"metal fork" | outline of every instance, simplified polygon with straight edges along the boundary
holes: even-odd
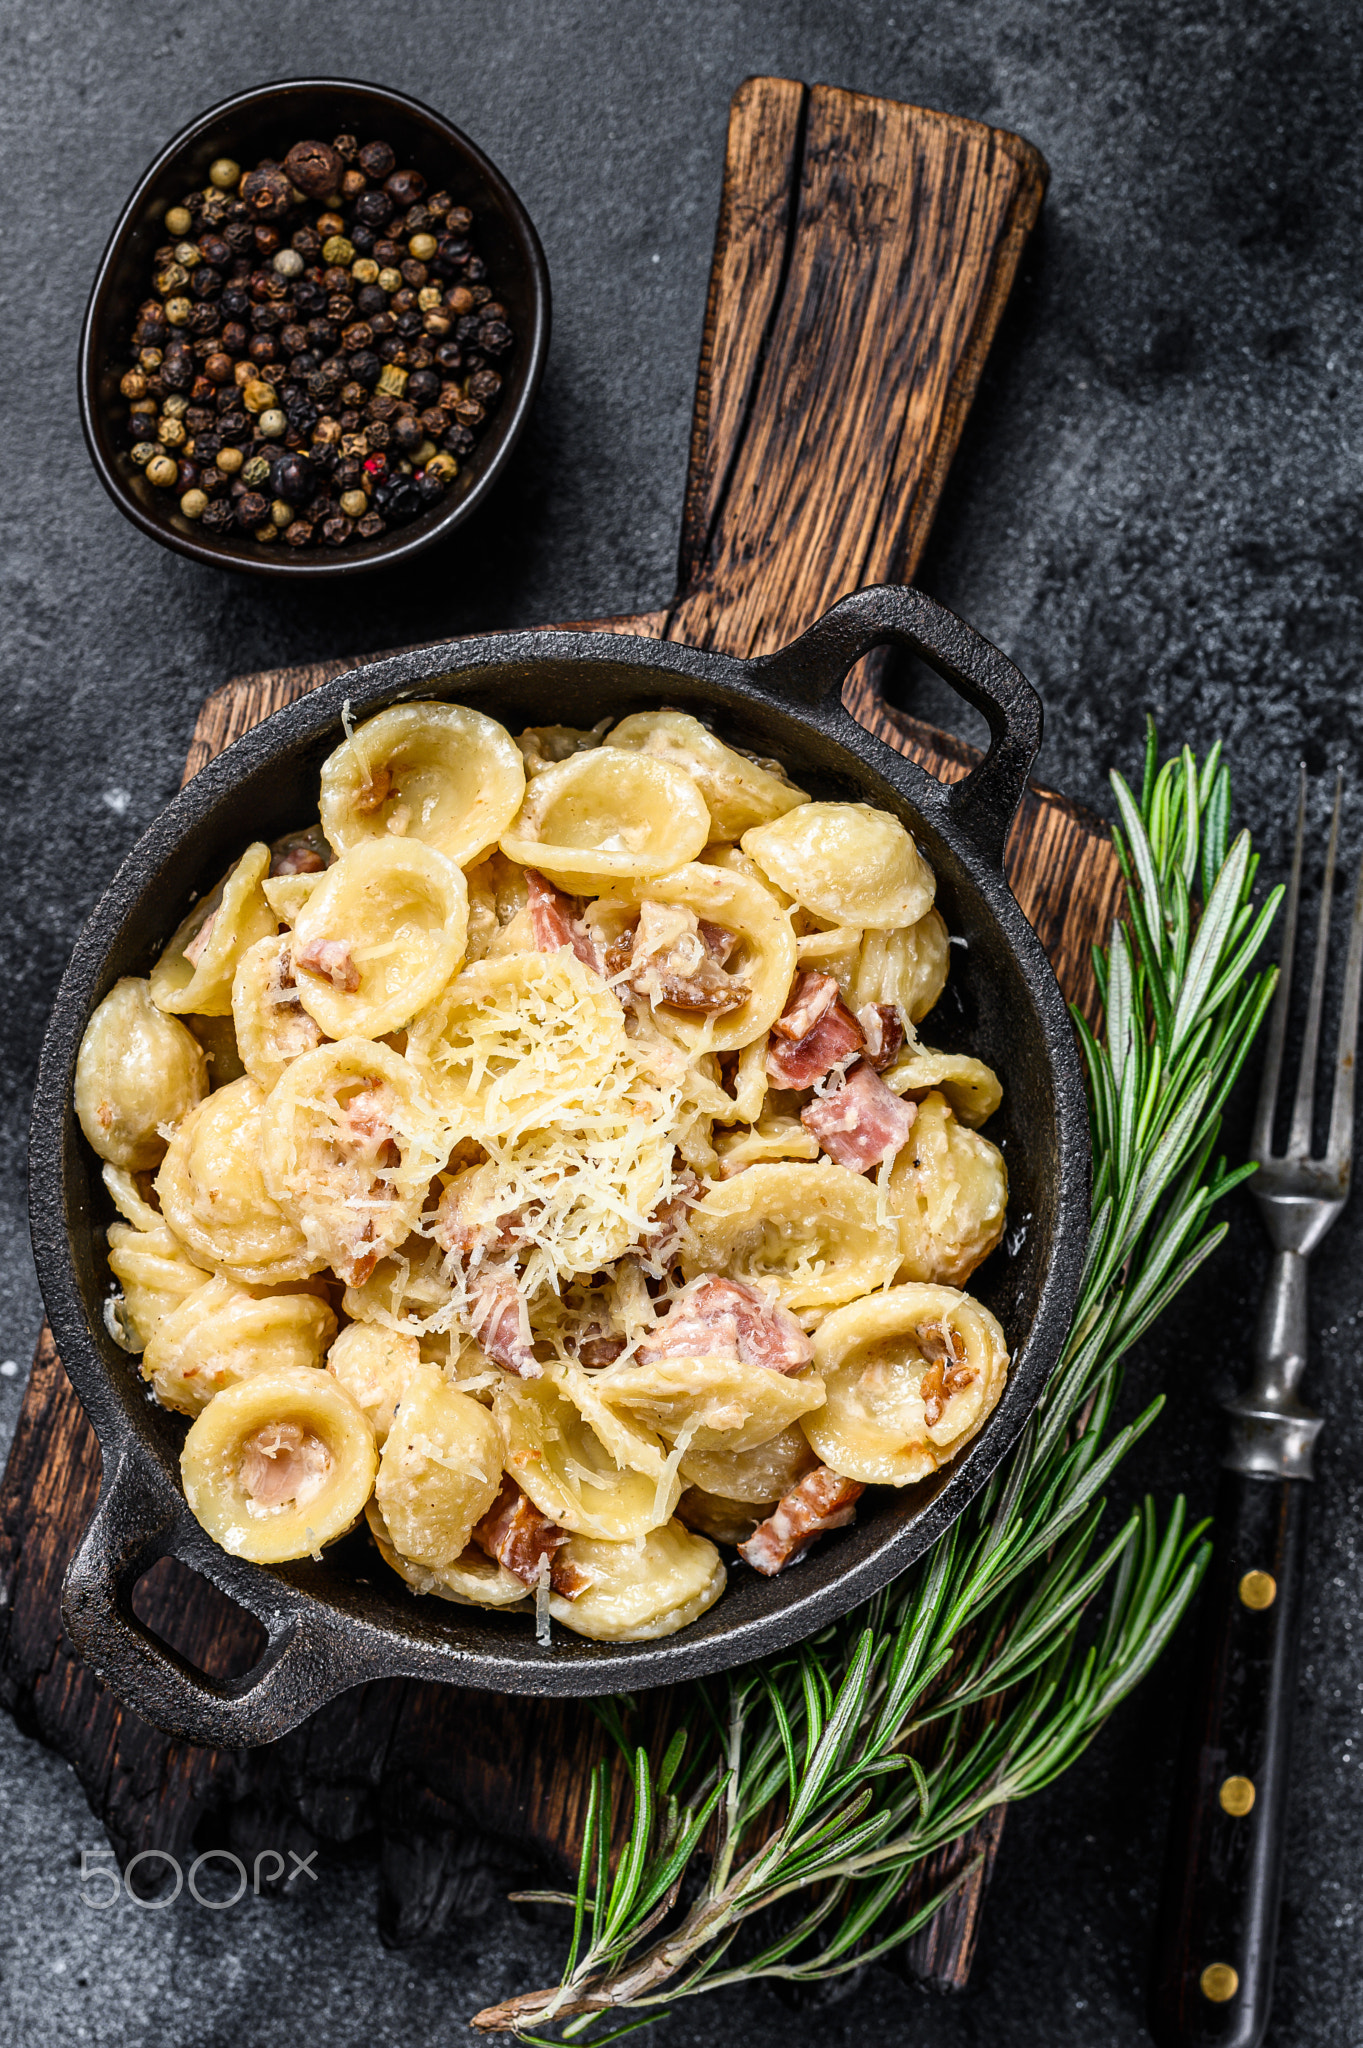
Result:
[[[1343,988],[1328,1137],[1323,1157],[1313,1157],[1313,1119],[1341,810],[1342,776],[1336,786],[1301,1059],[1285,1151],[1273,1151],[1297,935],[1307,787],[1302,767],[1294,857],[1284,916],[1281,964],[1253,1133],[1254,1191],[1274,1255],[1253,1342],[1251,1385],[1226,1403],[1232,1422],[1216,1510],[1215,1553],[1201,1617],[1199,1671],[1177,1780],[1153,1984],[1150,2026],[1161,2048],[1257,2048],[1267,2028],[1271,2005],[1291,1733],[1301,1621],[1306,1512],[1314,1443],[1324,1422],[1298,1398],[1308,1350],[1308,1260],[1346,1204],[1350,1182],[1360,987],[1363,970],[1363,864],[1355,892]]]

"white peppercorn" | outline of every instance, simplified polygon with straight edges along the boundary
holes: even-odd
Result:
[[[260,413],[257,418],[257,431],[266,438],[273,439],[283,436],[287,429],[288,422],[284,411],[277,407],[270,407]]]
[[[188,518],[195,520],[200,519],[208,504],[209,500],[205,492],[197,488],[190,488],[180,499],[180,510]]]

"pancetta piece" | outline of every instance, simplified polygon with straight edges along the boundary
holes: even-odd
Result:
[[[347,942],[316,937],[296,949],[293,956],[294,966],[329,982],[340,993],[353,994],[360,989],[360,976]]]
[[[471,1273],[467,1281],[470,1329],[489,1360],[520,1377],[538,1378],[543,1368],[535,1358],[527,1307],[516,1281],[514,1269],[502,1266],[483,1266]]]
[[[865,1005],[855,1013],[864,1035],[866,1046],[865,1057],[877,1072],[883,1072],[893,1061],[905,1042],[905,1030],[899,1010],[896,1005],[875,1001]]]
[[[783,1498],[747,1540],[737,1546],[740,1555],[756,1570],[766,1576],[776,1575],[824,1533],[851,1524],[855,1519],[855,1504],[865,1490],[863,1484],[843,1477],[821,1464],[799,1481]]]
[[[894,1094],[865,1059],[856,1061],[839,1087],[811,1102],[801,1115],[801,1123],[818,1141],[823,1150],[838,1164],[860,1174],[894,1156],[904,1144],[917,1112],[915,1104]]]
[[[684,904],[664,903],[645,897],[637,920],[621,932],[607,953],[607,971],[627,977],[627,986],[636,996],[698,1015],[720,1016],[741,1008],[750,993],[750,984],[742,977],[725,973],[723,965],[740,941],[737,933],[701,918]]]
[[[525,872],[531,921],[537,949],[542,952],[556,951],[565,945],[570,946],[575,956],[587,967],[598,974],[604,974],[605,962],[602,950],[583,922],[578,903],[550,883],[535,868],[527,868]]]
[[[766,1063],[768,1077],[776,1087],[804,1090],[825,1077],[836,1066],[863,1050],[865,1042],[860,1024],[841,999],[837,981],[831,976],[810,969],[798,975],[783,1012],[772,1024]]]
[[[810,1341],[793,1315],[768,1299],[756,1286],[721,1276],[703,1275],[690,1282],[678,1295],[667,1318],[639,1344],[639,1362],[670,1357],[736,1358],[745,1365],[766,1367],[783,1374],[799,1370],[813,1357]]]
[[[321,1439],[291,1421],[268,1424],[246,1439],[238,1472],[241,1489],[258,1509],[271,1509],[288,1503],[300,1508],[320,1493],[332,1469],[333,1459]]]
[[[541,1512],[508,1474],[492,1507],[472,1531],[472,1540],[479,1548],[532,1589],[539,1583],[546,1558],[549,1562],[551,1589],[570,1600],[576,1598],[592,1582],[586,1574],[558,1554],[570,1533]]]
[[[649,1219],[649,1227],[639,1244],[639,1253],[646,1267],[657,1275],[672,1262],[680,1248],[689,1210],[699,1201],[702,1191],[700,1180],[689,1171],[678,1184],[674,1196],[658,1205]]]
[[[967,1363],[964,1345],[955,1329],[941,1324],[921,1324],[917,1333],[918,1348],[930,1364],[920,1383],[919,1391],[924,1405],[924,1421],[929,1430],[938,1424],[951,1396],[974,1383],[977,1376]]]

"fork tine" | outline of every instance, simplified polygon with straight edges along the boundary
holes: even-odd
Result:
[[[1303,1159],[1311,1157],[1315,1080],[1329,948],[1329,933],[1341,809],[1343,778],[1342,769],[1338,774],[1319,910],[1316,948],[1309,996],[1301,1063],[1288,1146],[1289,1154]]]
[[[1355,892],[1341,1008],[1335,1079],[1327,1154],[1329,1163],[1343,1169],[1346,1181],[1352,1150],[1355,1072],[1359,1014],[1360,982],[1363,977],[1363,864],[1361,860]]]
[[[1261,1163],[1272,1155],[1273,1127],[1289,1010],[1298,913],[1303,852],[1306,796],[1306,770],[1304,761],[1299,764],[1299,798],[1293,861],[1289,881],[1283,919],[1279,977],[1269,1024],[1268,1039],[1252,1139],[1252,1155]]]

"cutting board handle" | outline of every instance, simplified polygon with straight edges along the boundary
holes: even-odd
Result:
[[[665,636],[746,656],[772,652],[793,639],[844,595],[869,584],[911,581],[989,348],[1043,195],[1047,168],[1037,151],[1016,135],[939,112],[823,86],[756,77],[742,85],[732,102],[723,190],[699,369],[680,562],[680,591],[665,625]]]

